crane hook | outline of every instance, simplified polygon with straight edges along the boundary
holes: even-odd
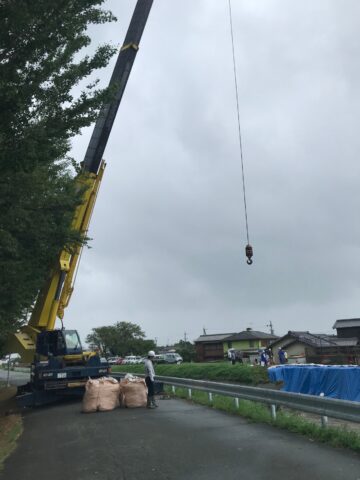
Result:
[[[249,244],[247,244],[245,248],[245,251],[247,259],[247,264],[250,265],[253,263],[252,256],[253,258],[253,249],[251,245]]]

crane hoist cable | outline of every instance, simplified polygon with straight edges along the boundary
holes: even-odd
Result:
[[[253,249],[250,243],[249,238],[248,215],[247,210],[246,191],[245,184],[244,163],[244,159],[242,143],[239,100],[238,87],[237,74],[235,52],[234,39],[233,26],[232,15],[231,0],[228,0],[229,11],[230,29],[231,34],[232,54],[234,75],[235,91],[236,97],[237,119],[238,128],[239,148],[241,163],[242,176],[243,194],[244,207],[247,242],[245,249],[247,260],[247,264],[250,265],[253,263],[252,259],[253,253]]]

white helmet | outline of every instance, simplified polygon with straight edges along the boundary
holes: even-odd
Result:
[[[155,352],[151,350],[148,352],[148,357],[154,357],[155,356]]]

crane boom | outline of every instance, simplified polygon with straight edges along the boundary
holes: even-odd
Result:
[[[138,0],[123,44],[120,50],[112,76],[110,80],[109,87],[116,87],[116,93],[114,99],[103,107],[96,122],[85,156],[83,167],[84,171],[97,174],[116,115],[138,50],[140,41],[152,6],[153,0]]]

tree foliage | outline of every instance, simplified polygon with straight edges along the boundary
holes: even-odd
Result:
[[[177,353],[182,357],[184,362],[190,362],[195,361],[196,357],[196,353],[195,346],[194,344],[188,341],[181,340],[173,346],[175,348]]]
[[[92,331],[86,338],[86,342],[93,348],[97,348],[105,355],[118,355],[123,357],[130,354],[137,355],[143,355],[147,353],[147,351],[155,348],[155,342],[152,340],[145,339],[145,334],[141,328],[141,327],[130,322],[118,322],[114,325],[110,326],[105,326],[92,329]]]
[[[1,0],[0,5],[0,102],[2,111],[0,124],[0,344],[5,333],[15,328],[30,308],[58,253],[63,247],[79,239],[70,229],[72,214],[79,201],[79,194],[74,188],[72,161],[68,156],[71,138],[94,121],[101,105],[110,92],[96,87],[96,81],[84,87],[77,96],[73,89],[96,69],[106,66],[116,49],[108,45],[100,45],[92,55],[80,56],[79,51],[90,44],[90,37],[85,33],[89,24],[100,24],[115,20],[112,14],[100,8],[104,0]]]

